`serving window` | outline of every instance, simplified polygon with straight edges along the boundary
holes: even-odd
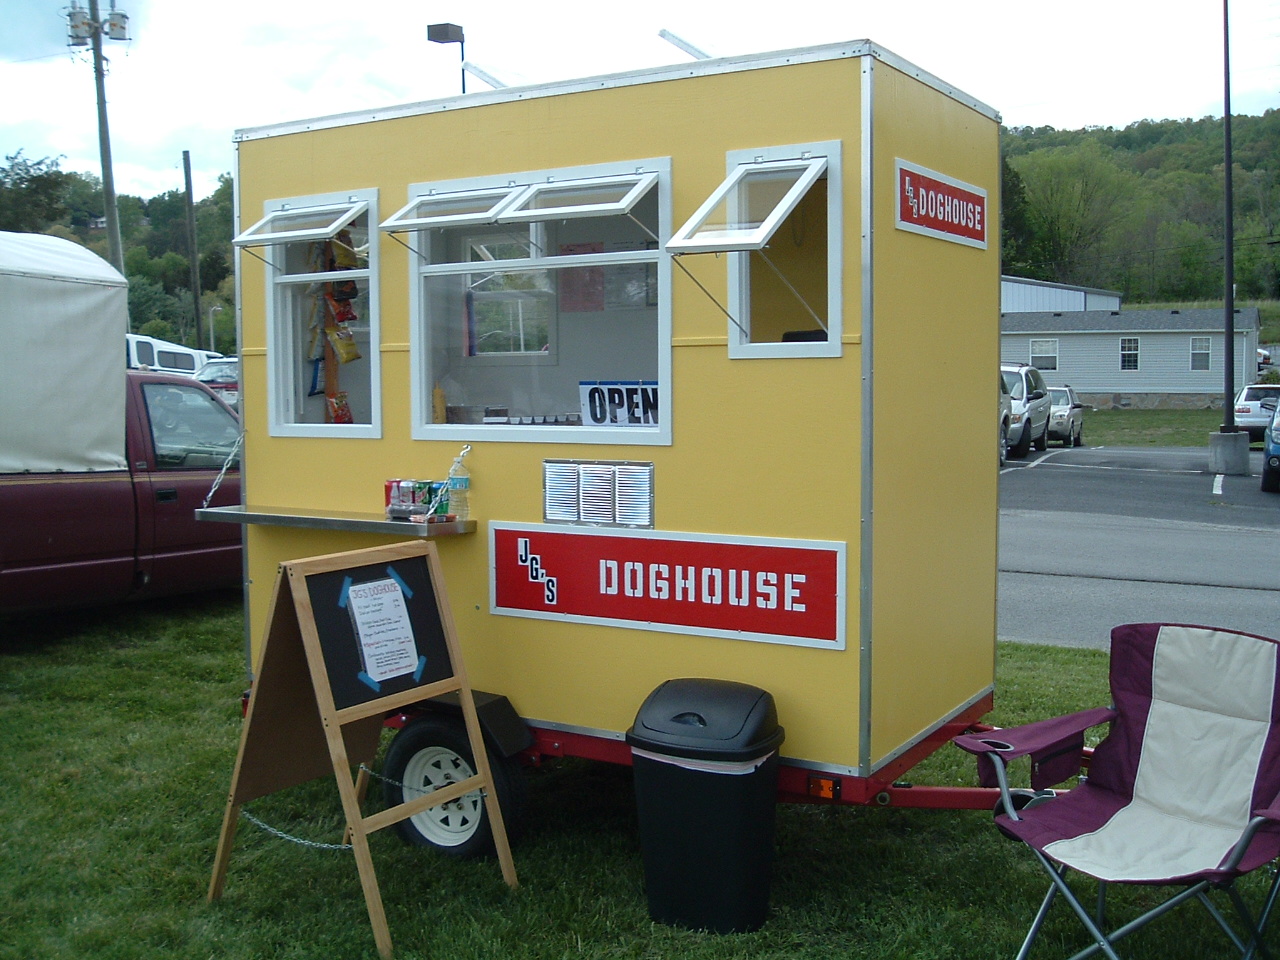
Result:
[[[729,355],[735,357],[840,356],[842,331],[841,164],[839,141],[734,151],[726,155],[726,177],[665,246],[676,257],[706,253],[725,254],[728,297],[722,308],[728,316]]]
[[[271,436],[380,436],[380,418],[377,287],[371,281],[377,270],[377,234],[369,228],[376,220],[376,190],[267,201],[263,218],[234,239],[235,246],[254,250],[267,266],[266,290],[269,424]]]
[[[669,233],[668,160],[651,160],[412,186],[410,202],[380,226],[410,248],[417,272],[411,294],[414,436],[422,440],[475,434],[478,427],[489,440],[669,443],[667,420],[669,373],[669,295],[665,287],[669,265],[660,240]]]

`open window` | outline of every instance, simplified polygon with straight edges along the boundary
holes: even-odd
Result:
[[[669,232],[667,159],[412,185],[408,204],[380,226],[409,249],[413,264],[411,362],[415,438],[472,437],[480,427],[488,440],[648,443],[670,442],[663,415],[669,381],[667,259],[659,240]]]
[[[730,152],[726,158],[727,176],[668,242],[665,249],[678,257],[704,253],[727,254],[727,303],[720,306],[727,313],[730,357],[839,356],[841,348],[841,170],[839,141]]]
[[[376,190],[267,201],[263,218],[232,240],[238,248],[254,248],[267,267],[266,290],[269,428],[274,436],[380,436],[380,418],[377,284],[370,281],[376,276],[377,234],[369,229],[376,220]]]

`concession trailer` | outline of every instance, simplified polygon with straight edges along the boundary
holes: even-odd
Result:
[[[201,518],[244,524],[250,665],[266,636],[278,567],[296,559],[429,537],[435,546],[501,792],[503,766],[563,755],[633,764],[628,734],[648,696],[672,679],[735,683],[767,692],[777,710],[777,797],[795,801],[989,807],[987,791],[897,785],[905,771],[991,709],[995,666],[998,468],[990,405],[999,344],[999,117],[994,110],[875,44],[855,41],[455,97],[237,131],[237,270],[244,433],[242,506],[201,510]],[[454,850],[474,840],[476,818],[430,812],[406,822],[419,841]],[[447,732],[449,704],[411,705],[390,720],[408,731],[426,715]],[[449,478],[469,501],[428,502]],[[701,703],[680,714],[705,727]]]

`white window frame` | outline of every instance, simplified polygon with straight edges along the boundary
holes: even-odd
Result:
[[[616,176],[587,178],[582,180],[554,179],[530,185],[504,205],[497,215],[497,222],[530,222],[593,216],[626,215],[658,182],[658,172],[648,171]],[[555,207],[531,208],[529,204],[548,191],[580,188],[584,189],[631,184],[630,188],[616,201],[606,202],[564,204]]]
[[[384,232],[393,233],[411,232],[430,227],[454,226],[469,223],[487,224],[496,222],[497,213],[522,192],[522,187],[508,186],[477,190],[443,191],[430,190],[424,194],[414,196],[406,205],[380,224],[379,229]],[[491,196],[495,201],[483,210],[465,214],[445,214],[433,215],[427,212],[433,205],[441,206],[471,199],[481,199]]]
[[[730,151],[726,155],[726,177],[665,246],[674,255],[705,252],[727,253],[728,295],[728,354],[731,359],[814,357],[838,357],[842,355],[843,239],[842,164],[841,142],[837,140]],[[825,304],[808,305],[820,315],[825,307],[826,341],[752,342],[750,338],[750,251],[761,250],[814,184],[825,176],[827,188],[827,294]],[[764,169],[801,169],[802,174],[757,229],[733,231],[735,236],[697,237],[698,230],[723,197],[749,173]]]
[[[1029,340],[1028,349],[1029,363],[1039,369],[1057,371],[1059,363],[1059,341],[1055,338],[1035,338]],[[1036,362],[1036,357],[1047,357],[1052,355],[1053,361],[1053,367],[1048,367]],[[1037,345],[1047,344],[1052,345],[1052,350],[1042,350],[1038,352],[1033,348]]]
[[[1190,355],[1189,360],[1191,372],[1208,372],[1212,370],[1212,338],[1208,336],[1190,336]],[[1195,366],[1196,356],[1201,354],[1205,357],[1205,365],[1202,369]],[[1197,341],[1203,343],[1203,349],[1197,349]]]
[[[540,231],[539,221],[626,214],[652,189],[658,189],[658,221],[654,248],[642,251],[550,256],[540,253],[541,245],[532,242],[529,258],[492,261],[426,263],[420,253],[411,261],[410,304],[411,438],[418,440],[442,440],[650,445],[671,445],[671,263],[662,243],[671,230],[671,158],[659,158],[409,185],[409,197],[495,191],[504,187],[513,191],[502,207],[493,211],[488,223],[530,223],[530,231]],[[639,262],[652,263],[657,275],[657,370],[660,422],[653,428],[507,424],[433,424],[433,395],[427,385],[429,332],[422,287],[427,278],[474,272],[513,272]],[[528,212],[518,206],[523,197],[543,188],[614,183],[634,179],[635,185],[619,203],[576,205]],[[468,364],[542,363],[547,361],[527,354],[467,357]],[[397,233],[414,229],[409,218],[397,215],[381,223],[381,232]],[[423,224],[422,228],[463,225],[441,220]],[[552,349],[558,359],[558,331],[551,331]],[[408,241],[409,250],[422,250],[426,245]],[[413,208],[413,201],[400,212]]]
[[[268,201],[266,215],[232,240],[233,245],[238,247],[267,246],[282,243],[332,239],[344,227],[370,208],[368,200],[356,200],[352,195],[336,202],[315,204],[306,202],[306,197],[281,201]],[[334,215],[326,226],[301,229],[270,229],[277,222],[299,214],[319,215],[330,211]]]
[[[380,322],[377,211],[377,189],[369,189],[269,200],[264,205],[265,217],[234,240],[241,246],[264,245],[268,376],[267,389],[268,432],[272,437],[381,438]],[[359,362],[369,364],[370,396],[370,423],[352,424],[304,423],[295,421],[293,408],[297,387],[306,374],[297,361],[303,354],[293,322],[285,324],[280,320],[289,288],[304,279],[316,282],[344,279],[362,279],[368,288],[368,316],[360,318],[369,327],[369,348]],[[362,213],[368,213],[368,268],[356,271],[350,270],[310,274],[286,274],[275,245],[330,239]],[[312,231],[280,231],[273,234],[249,235],[260,225],[285,212],[296,213],[308,210],[345,210],[330,223],[331,233]]]
[[[1140,337],[1121,337],[1119,340],[1119,371],[1124,372],[1134,372],[1140,370]],[[1131,367],[1125,367],[1125,358],[1127,354],[1132,354],[1135,359],[1135,365]],[[1130,350],[1125,350],[1126,343],[1131,343],[1135,346]]]

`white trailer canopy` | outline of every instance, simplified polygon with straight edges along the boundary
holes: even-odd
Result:
[[[73,242],[51,236],[0,232],[0,409],[0,473],[109,470],[125,469],[125,335],[128,331],[127,280],[102,258]]]

